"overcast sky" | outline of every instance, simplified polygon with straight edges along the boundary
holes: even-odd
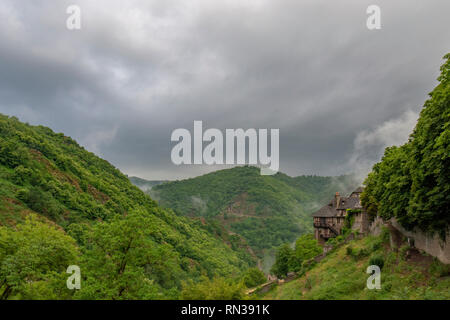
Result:
[[[336,175],[362,168],[366,170],[379,159],[385,146],[405,142],[429,93],[435,85],[443,55],[450,51],[449,0],[350,1],[250,0],[215,1],[211,0],[106,1],[46,1],[2,0],[0,4],[0,113],[17,116],[22,121],[49,126],[56,132],[63,132],[128,174],[150,179],[173,179],[194,176],[217,168],[206,166],[176,166],[170,161],[171,133],[176,128],[193,129],[193,120],[202,120],[206,128],[280,128],[280,171],[293,175],[307,174]],[[71,31],[66,28],[66,7],[75,3],[81,7],[81,30]],[[368,30],[366,9],[371,3],[381,6],[382,30]]]

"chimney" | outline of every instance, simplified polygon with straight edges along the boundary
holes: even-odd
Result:
[[[339,208],[340,200],[340,196],[339,192],[336,192],[335,197],[336,209]]]

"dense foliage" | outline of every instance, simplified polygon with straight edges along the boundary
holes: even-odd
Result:
[[[311,259],[321,254],[323,250],[315,238],[313,234],[305,234],[297,239],[295,243],[295,247],[292,249],[289,244],[284,244],[277,250],[275,263],[270,271],[279,278],[285,277],[290,272],[298,272],[302,270],[303,265]]]
[[[449,212],[450,204],[450,53],[445,56],[446,61],[441,68],[440,83],[430,94],[430,99],[426,101],[416,126],[407,143],[400,147],[393,147],[387,148],[381,162],[377,163],[365,181],[366,187],[361,200],[371,214],[378,214],[386,219],[394,217],[405,227],[409,229],[417,227],[427,232],[439,232],[444,238],[450,224],[450,216]]]
[[[70,297],[69,292],[66,287],[66,281],[65,271],[69,265],[77,264],[79,259],[79,251],[75,241],[54,225],[40,221],[37,215],[30,214],[23,224],[19,224],[16,229],[0,226],[0,299],[6,299],[12,296],[23,299],[54,299],[64,297]]]
[[[244,285],[241,281],[236,281],[222,277],[216,277],[212,279],[205,277],[199,282],[195,283],[191,280],[183,283],[183,288],[181,294],[181,298],[187,300],[241,300],[245,298],[244,291]]]
[[[275,262],[270,271],[279,278],[283,278],[286,277],[291,268],[293,257],[294,259],[294,251],[290,248],[289,244],[283,244],[277,251],[276,253]]]
[[[107,162],[87,151],[70,138],[42,126],[32,126],[22,123],[17,118],[0,115],[0,298],[85,298],[90,299],[161,298],[178,298],[184,279],[200,280],[204,276],[212,278],[217,276],[238,277],[250,266],[254,264],[254,260],[240,248],[224,243],[222,238],[212,234],[210,225],[175,215],[171,210],[163,210],[147,195],[131,184],[127,177]],[[81,266],[82,286],[75,294],[64,286],[67,278],[66,268],[72,264]]]
[[[255,287],[266,282],[266,277],[264,273],[262,271],[257,268],[251,268],[249,269],[248,269],[243,278],[244,283],[248,288]]]

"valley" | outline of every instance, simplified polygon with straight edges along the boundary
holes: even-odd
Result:
[[[337,191],[348,192],[358,186],[358,181],[352,175],[332,177],[308,176],[291,177],[282,173],[278,173],[272,176],[262,176],[257,167],[247,166],[242,166],[218,171],[190,179],[167,182],[155,186],[147,193],[163,207],[172,209],[177,215],[186,216],[213,225],[221,230],[217,235],[225,235],[231,238],[240,238],[245,241],[252,250],[248,250],[251,255],[256,256],[262,268],[267,274],[274,257],[274,249],[280,245],[287,242],[291,243],[302,234],[312,232],[312,224],[311,213],[324,201]]]

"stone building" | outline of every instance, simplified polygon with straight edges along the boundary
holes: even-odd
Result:
[[[366,213],[360,202],[360,195],[364,188],[359,187],[347,197],[340,196],[339,192],[336,192],[335,197],[326,205],[313,214],[315,237],[319,242],[323,244],[330,238],[340,235],[345,224],[345,220],[348,215],[352,215],[352,229],[364,234],[368,232],[369,225],[369,221]]]

